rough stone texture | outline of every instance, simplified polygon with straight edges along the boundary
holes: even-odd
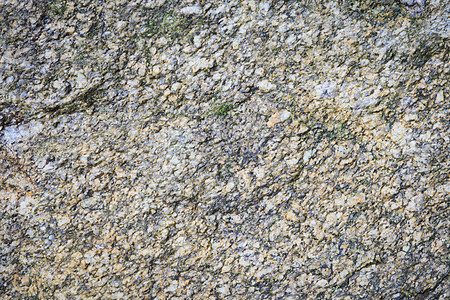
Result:
[[[449,299],[449,268],[449,73],[450,4],[446,1],[343,0],[339,1],[133,1],[5,0],[0,3],[0,288],[2,299],[248,299]]]

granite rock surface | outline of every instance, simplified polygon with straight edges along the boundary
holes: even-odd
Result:
[[[59,0],[33,1],[4,0],[0,4],[0,293],[2,299],[446,299],[450,298],[449,263],[449,77],[450,3],[444,0],[236,1]]]

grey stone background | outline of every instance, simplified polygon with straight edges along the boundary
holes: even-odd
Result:
[[[342,0],[338,1],[135,1],[3,0],[0,4],[0,289],[1,299],[449,299],[449,85],[449,1]]]

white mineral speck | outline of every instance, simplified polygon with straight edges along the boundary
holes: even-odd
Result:
[[[181,9],[180,12],[182,14],[188,14],[186,15],[193,14],[201,14],[202,12],[202,10],[200,6],[189,6]]]
[[[10,126],[4,128],[3,132],[2,140],[9,144],[22,141],[30,138],[38,134],[44,127],[43,123],[36,121],[29,122],[31,123],[18,126],[14,125]]]
[[[277,86],[267,80],[261,80],[257,85],[258,87],[261,91],[266,93],[271,91],[275,89],[276,87]]]
[[[290,112],[286,110],[282,110],[282,111],[276,113],[271,116],[267,124],[269,127],[273,127],[275,124],[286,121],[291,115],[291,113]]]
[[[316,150],[309,150],[305,152],[303,156],[303,162],[306,163],[308,162],[310,158],[314,155],[315,151]]]
[[[271,3],[269,2],[264,2],[260,4],[260,9],[263,14],[267,14],[271,6]]]
[[[405,138],[406,133],[406,129],[404,125],[400,122],[396,122],[392,127],[391,131],[391,135],[393,140],[398,142]]]

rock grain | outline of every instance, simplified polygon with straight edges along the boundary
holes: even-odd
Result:
[[[338,1],[256,1],[72,0],[25,1],[5,0],[0,2],[0,294],[2,299],[449,299],[449,267],[449,176],[449,77],[449,1],[342,0]]]

